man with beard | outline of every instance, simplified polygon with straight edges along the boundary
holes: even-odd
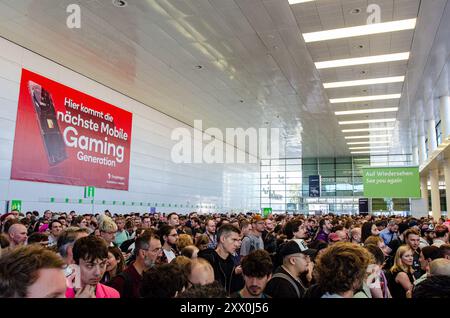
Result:
[[[161,256],[162,250],[162,246],[159,237],[153,234],[144,234],[144,235],[136,239],[134,251],[135,261],[124,271],[117,276],[111,281],[110,286],[117,290],[120,294],[122,298],[140,298],[140,290],[142,282],[143,273],[150,268],[154,267],[157,258]]]
[[[271,298],[263,292],[267,283],[271,279],[273,267],[272,261],[268,252],[264,250],[255,250],[245,257],[243,258],[241,263],[244,281],[245,283],[244,288],[236,293],[231,295],[232,298]]]

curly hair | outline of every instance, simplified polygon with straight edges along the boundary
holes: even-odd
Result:
[[[267,251],[263,250],[255,250],[243,258],[241,262],[242,270],[244,275],[248,277],[252,277],[261,278],[265,277],[271,274],[273,269],[273,264],[270,255]]]
[[[180,234],[178,238],[177,247],[180,251],[181,250],[185,247],[191,245],[193,245],[193,240],[191,236],[187,234]]]
[[[360,287],[366,274],[366,269],[370,262],[371,257],[368,251],[362,247],[352,243],[343,242],[339,242],[325,249],[323,254],[318,257],[316,268],[317,272],[317,277],[318,283],[324,291],[331,293],[340,293],[351,290],[354,290]]]
[[[146,271],[143,276],[140,293],[142,298],[172,298],[176,296],[177,292],[181,292],[187,285],[187,278],[184,271],[176,264],[168,263],[170,264],[161,264]]]
[[[0,260],[0,298],[21,297],[19,298],[27,297],[29,287],[34,284],[39,277],[37,272],[41,269],[62,269],[64,262],[58,255],[53,252],[38,245],[31,245],[18,247],[8,253],[5,253]]]

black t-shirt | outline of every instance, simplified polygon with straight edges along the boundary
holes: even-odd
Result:
[[[290,281],[284,278],[278,277],[273,277],[267,284],[264,292],[268,295],[273,298],[299,298],[295,288]],[[302,298],[305,293],[305,288],[301,284],[298,279],[293,277],[281,266],[274,272],[277,273],[281,273],[289,276],[296,285],[300,293],[300,298]]]
[[[236,265],[232,256],[228,255],[227,259],[224,259],[219,256],[215,250],[211,249],[206,249],[198,253],[198,257],[206,259],[212,266],[214,270],[215,280],[219,281],[223,287],[224,287],[228,294],[231,294],[240,290],[244,287],[244,281],[242,275],[235,275],[235,269]]]

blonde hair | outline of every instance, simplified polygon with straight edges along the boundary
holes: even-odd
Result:
[[[187,234],[180,234],[178,238],[177,246],[179,250],[181,250],[185,247],[191,245],[193,245],[193,240],[191,236]]]
[[[394,264],[391,269],[391,273],[397,272],[399,271],[403,271],[407,273],[411,272],[411,266],[404,265],[402,261],[402,258],[405,253],[413,250],[407,245],[403,245],[398,248],[398,249],[395,255]]]
[[[98,229],[103,232],[117,232],[118,228],[116,223],[109,217],[106,215],[100,215],[98,219],[98,225],[99,223]]]

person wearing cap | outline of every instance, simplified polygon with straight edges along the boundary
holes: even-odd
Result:
[[[421,249],[427,246],[429,246],[433,244],[433,240],[435,237],[435,231],[434,226],[431,222],[430,224],[424,224],[422,227],[421,231],[421,235],[420,239],[419,246]]]
[[[308,265],[310,261],[310,257],[316,253],[316,250],[308,248],[305,241],[300,239],[292,239],[286,243],[280,251],[280,255],[283,259],[283,264],[279,266],[270,280],[267,285],[265,291],[266,294],[273,298],[302,298],[306,290],[306,289],[299,277],[303,273],[308,272]]]
[[[329,244],[330,246],[336,243],[341,241],[341,238],[337,233],[333,232],[334,233],[330,233],[328,237]]]
[[[242,257],[246,256],[255,250],[260,250],[264,249],[264,243],[262,237],[262,233],[265,228],[265,222],[260,215],[257,215],[252,218],[251,226],[252,224],[252,230],[242,239],[242,243],[240,249],[240,256]]]

